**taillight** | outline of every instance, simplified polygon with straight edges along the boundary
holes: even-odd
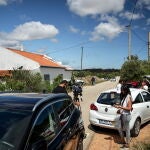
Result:
[[[98,111],[98,109],[93,103],[90,105],[90,109],[93,110]]]

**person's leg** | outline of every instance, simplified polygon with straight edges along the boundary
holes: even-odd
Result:
[[[82,93],[80,93],[80,97],[81,101],[83,101],[82,97]]]
[[[126,143],[129,144],[130,144],[130,128],[129,124],[131,117],[130,115],[126,115],[125,125],[126,139]]]
[[[119,134],[121,138],[121,144],[125,144],[125,142],[123,130],[123,119],[121,115],[120,118],[118,121],[118,125],[117,126]]]

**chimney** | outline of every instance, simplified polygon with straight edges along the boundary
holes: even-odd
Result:
[[[24,48],[22,44],[20,46],[20,50],[23,51],[24,51]]]

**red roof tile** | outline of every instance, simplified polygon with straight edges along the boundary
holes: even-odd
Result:
[[[52,67],[61,68],[65,68],[65,67],[52,60],[47,57],[43,55],[29,52],[19,50],[8,48],[6,49],[8,49],[23,56],[28,58],[39,63],[40,66]]]
[[[11,72],[8,70],[0,70],[0,77],[8,76],[12,76]]]

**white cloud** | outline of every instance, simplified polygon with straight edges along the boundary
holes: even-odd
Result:
[[[47,24],[42,24],[41,22],[37,22],[31,21],[33,22],[28,22],[22,25],[17,26],[9,36],[13,37],[12,38],[20,41],[31,40],[39,39],[52,38],[57,35],[59,31],[58,30],[55,26]]]
[[[69,26],[69,30],[74,33],[78,33],[79,31],[80,30],[72,26]]]
[[[150,0],[138,0],[138,4],[141,4],[150,5]]]
[[[80,29],[79,29],[71,25],[70,24],[69,29],[72,33],[78,34],[77,33],[83,36],[89,34],[87,32],[83,30],[82,32]]]
[[[147,21],[147,25],[150,25],[150,18],[148,18]]]
[[[92,41],[96,41],[106,39],[104,38],[112,39],[118,36],[122,31],[122,29],[121,25],[120,25],[116,22],[111,21],[109,22],[101,23],[97,26],[95,27],[93,32],[92,33],[92,37],[89,39]]]
[[[138,6],[146,8],[149,10],[150,10],[150,0],[138,0],[137,3]]]
[[[8,1],[9,0],[0,0],[0,5],[7,5]]]
[[[51,38],[50,41],[54,43],[57,43],[59,41],[55,38]]]
[[[21,3],[23,1],[21,0],[0,0],[0,6],[5,6],[11,3],[16,2]]]
[[[11,40],[6,40],[0,39],[0,45],[6,47],[14,47],[15,45],[15,47],[21,44],[20,43],[19,41]]]
[[[125,18],[129,20],[131,20],[131,18],[134,20],[140,19],[145,17],[141,14],[133,14],[130,12],[126,11],[125,13],[121,13],[119,16],[123,18]]]
[[[114,13],[122,11],[124,7],[125,0],[67,0],[67,4],[68,4],[70,10],[76,14],[80,16],[94,15],[110,13],[112,12]]]
[[[9,43],[16,44],[14,43],[18,44],[21,41],[31,40],[42,39],[52,39],[53,42],[55,36],[59,33],[59,31],[54,25],[44,24],[40,23],[42,22],[37,22],[31,21],[33,22],[28,22],[18,26],[10,33],[4,33],[0,32],[0,38],[1,36],[0,45],[4,45],[4,44],[8,43],[9,46]]]

